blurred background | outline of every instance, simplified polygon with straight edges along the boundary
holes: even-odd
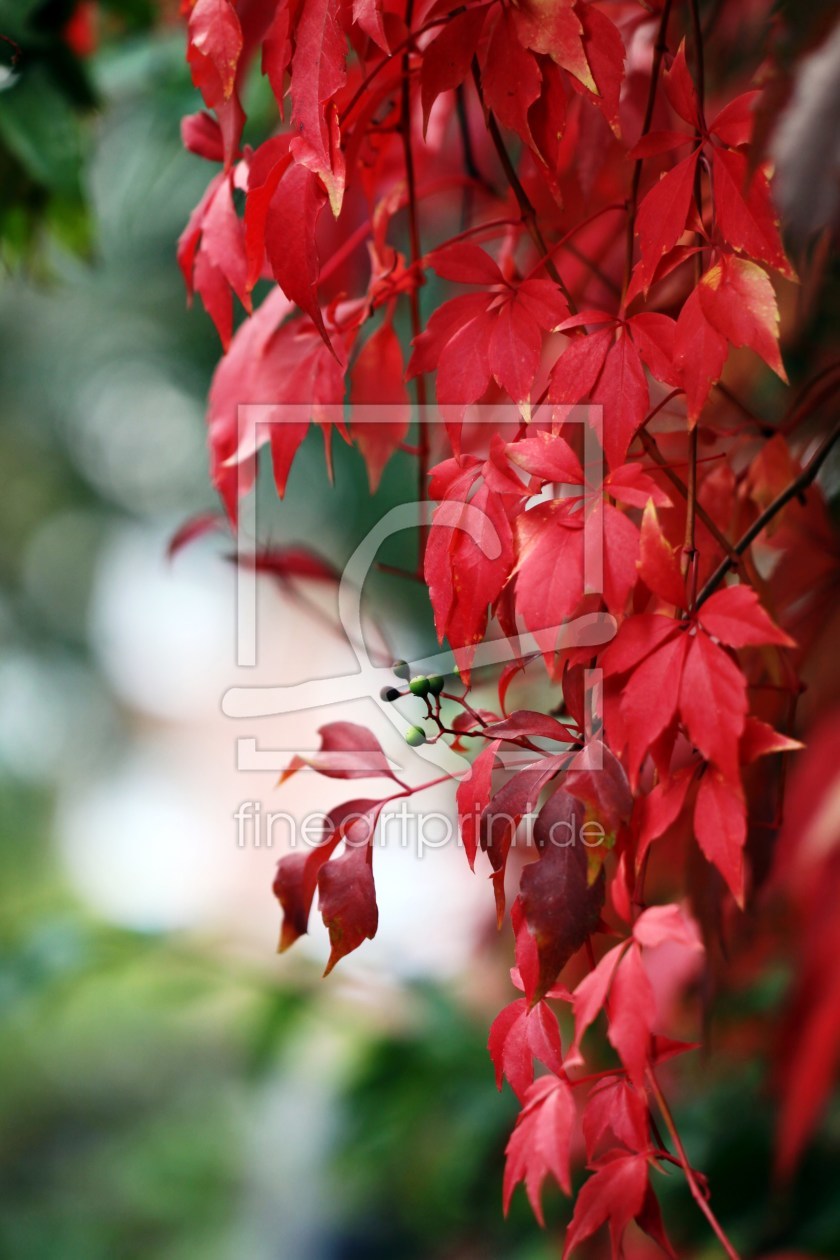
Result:
[[[187,312],[173,246],[207,181],[207,166],[181,149],[179,118],[197,108],[176,20],[154,26],[144,0],[93,6],[0,0],[0,236],[0,470],[0,947],[0,1256],[23,1260],[182,1260],[200,1254],[208,1260],[540,1259],[555,1255],[568,1204],[549,1190],[544,1234],[518,1194],[506,1224],[500,1206],[503,1150],[517,1110],[512,1094],[496,1095],[486,1045],[488,1023],[512,992],[488,916],[489,890],[455,851],[378,853],[379,936],[320,984],[327,943],[318,931],[290,956],[275,957],[279,913],[270,891],[277,852],[254,840],[239,848],[234,813],[244,799],[291,811],[312,793],[303,776],[275,792],[276,772],[236,772],[236,736],[247,734],[269,749],[295,748],[335,711],[239,726],[221,716],[221,696],[243,677],[234,665],[235,587],[223,537],[210,534],[169,560],[166,545],[186,517],[215,508],[205,473],[203,406],[219,344],[203,312]],[[678,1107],[684,1140],[716,1187],[716,1208],[745,1254],[840,1254],[840,1199],[835,1190],[840,1114],[831,1115],[788,1196],[770,1190],[772,1120],[759,1041],[710,1069],[694,1063]],[[385,508],[410,496],[411,465],[398,462],[372,505],[357,454],[337,449],[335,487],[327,486],[318,436],[303,449],[285,505],[260,507],[267,536],[280,544],[301,537],[339,561]],[[324,619],[323,594],[260,586],[261,661],[247,682],[292,681],[354,660]],[[431,637],[419,593],[383,579],[399,653],[426,649]],[[662,1178],[664,1211],[682,1255],[714,1256],[681,1180]],[[737,996],[757,1017],[779,1000],[788,976],[771,970]],[[365,700],[340,715],[366,720]],[[260,123],[260,86],[247,110]]]

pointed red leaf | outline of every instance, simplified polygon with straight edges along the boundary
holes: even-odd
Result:
[[[535,825],[535,839],[540,851],[539,859],[525,867],[520,881],[520,899],[527,923],[537,945],[539,972],[536,991],[528,997],[542,997],[552,986],[568,960],[585,942],[598,925],[604,900],[605,881],[602,868],[593,884],[589,883],[587,850],[582,831],[584,812],[581,804],[562,789],[552,795],[542,809]]]
[[[371,494],[376,491],[386,464],[405,438],[409,429],[410,411],[408,392],[405,383],[401,344],[390,320],[386,320],[366,342],[350,374],[351,434],[366,463]],[[383,404],[388,404],[387,416],[383,414]]]
[[[723,649],[715,645],[702,633],[697,633],[691,640],[683,636],[690,644],[680,690],[680,713],[690,738],[706,759],[713,761],[728,779],[738,782],[738,746],[744,727],[747,708],[746,681],[740,670]]]
[[[635,227],[635,232],[639,240],[641,258],[637,266],[638,282],[645,293],[653,280],[657,266],[664,255],[675,246],[685,230],[693,196],[695,175],[698,155],[696,151],[681,161],[661,178],[645,196],[639,206]]]
[[[573,1218],[566,1232],[563,1254],[563,1260],[567,1260],[573,1249],[599,1229],[604,1223],[609,1222],[613,1256],[622,1255],[621,1241],[628,1224],[643,1212],[648,1182],[647,1155],[621,1154],[604,1163],[584,1184],[577,1197]]]
[[[775,644],[787,647],[794,647],[796,642],[775,624],[760,603],[754,589],[742,582],[715,592],[701,607],[697,615],[700,623],[707,632],[729,646],[736,648],[767,644]]]
[[[507,1147],[503,1191],[504,1210],[506,1215],[517,1183],[524,1182],[529,1201],[538,1221],[544,1225],[541,1201],[542,1186],[549,1173],[567,1194],[571,1194],[570,1165],[572,1130],[576,1112],[572,1091],[566,1081],[550,1076],[538,1079],[530,1088]]]
[[[758,264],[725,253],[720,261],[706,271],[699,287],[700,300],[706,319],[734,346],[750,346],[786,382],[787,378],[779,350],[779,312],[772,284],[766,272]]]
[[[563,1070],[560,1031],[556,1016],[543,1000],[531,1007],[524,997],[506,1006],[491,1025],[488,1043],[488,1049],[495,1068],[497,1086],[501,1091],[503,1080],[507,1079],[517,1097],[523,1101],[534,1079],[534,1059],[540,1060],[554,1074],[561,1075]]]
[[[663,534],[654,505],[649,501],[643,516],[640,539],[639,573],[649,590],[667,603],[678,608],[684,607],[686,602],[685,585],[676,553]]]
[[[739,907],[744,905],[744,846],[746,839],[746,812],[743,793],[739,785],[727,779],[710,766],[701,780],[695,808],[694,824],[697,841],[706,858],[719,870]]]
[[[763,167],[758,167],[750,174],[749,159],[739,151],[715,148],[712,155],[714,196],[717,226],[723,238],[734,250],[742,252],[755,261],[763,263],[778,271],[787,278],[794,279],[795,275],[785,254],[778,228],[778,223],[772,203],[767,175]]]

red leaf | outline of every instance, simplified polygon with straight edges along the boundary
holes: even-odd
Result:
[[[602,1165],[584,1184],[576,1200],[574,1215],[566,1233],[563,1256],[565,1260],[576,1246],[592,1235],[604,1223],[609,1222],[613,1256],[619,1256],[623,1253],[622,1240],[625,1230],[633,1219],[640,1216],[644,1210],[648,1183],[647,1158],[645,1154],[618,1155]]]
[[[709,130],[717,136],[724,144],[733,149],[749,143],[752,137],[755,119],[755,107],[762,94],[759,89],[741,94],[722,108],[709,125]]]
[[[584,533],[581,519],[570,516],[567,505],[561,501],[556,500],[536,507],[517,517],[516,526],[519,558],[516,568],[516,608],[541,649],[548,665],[552,663],[559,629],[573,614],[583,594]]]
[[[616,637],[601,656],[600,665],[606,674],[622,674],[634,668],[677,631],[678,625],[673,619],[659,615],[640,614],[624,621],[620,627]]]
[[[639,239],[641,258],[637,266],[638,282],[646,293],[653,280],[659,260],[675,246],[685,229],[692,201],[698,152],[696,152],[681,161],[658,181],[640,203],[634,230]]]
[[[572,338],[552,368],[550,379],[550,398],[553,403],[575,404],[590,394],[603,367],[606,356],[613,342],[612,330],[608,330]]]
[[[292,43],[290,38],[291,14],[291,5],[279,4],[276,9],[274,16],[264,38],[261,63],[262,73],[268,78],[282,118],[283,116],[283,102],[286,89],[286,75],[290,66],[292,55]]]
[[[328,561],[313,551],[305,547],[293,544],[285,547],[274,547],[262,549],[251,556],[239,555],[232,557],[239,565],[252,568],[258,573],[267,574],[283,584],[291,578],[301,578],[330,583],[338,583],[341,578],[341,571]]]
[[[676,321],[666,315],[656,312],[641,312],[631,317],[628,322],[633,338],[646,365],[654,376],[664,383],[674,386],[678,385],[679,381],[674,368]]]
[[[378,46],[384,53],[389,53],[390,49],[384,29],[383,18],[380,6],[382,0],[353,0],[353,19],[359,26]]]
[[[505,906],[505,880],[506,866],[512,841],[520,821],[534,811],[541,793],[550,781],[555,778],[566,762],[563,754],[546,757],[515,773],[494,796],[481,819],[480,829],[481,847],[487,854],[493,869],[493,883],[499,927],[503,922]],[[532,1000],[535,995],[527,994]]]
[[[331,346],[317,298],[317,288],[320,266],[315,236],[315,229],[326,202],[326,196],[320,180],[303,166],[293,164],[290,168],[283,159],[282,166],[283,174],[269,202],[265,220],[265,248],[273,274],[287,297],[313,320],[327,346]],[[295,240],[295,249],[288,248],[291,240]]]
[[[224,159],[223,140],[218,122],[205,112],[200,112],[184,117],[181,122],[181,136],[185,149],[210,161],[221,163]]]
[[[541,810],[535,826],[535,839],[540,851],[539,859],[525,867],[520,880],[520,899],[527,923],[537,945],[539,968],[536,991],[528,995],[531,1000],[543,997],[553,985],[566,963],[598,926],[605,888],[603,868],[590,886],[588,876],[587,848],[582,839],[583,809],[567,792],[560,790],[552,795]]]
[[[633,937],[640,946],[654,948],[666,943],[677,944],[693,950],[703,949],[697,926],[687,918],[683,910],[678,905],[670,904],[649,907],[640,914],[633,926]]]
[[[840,1064],[840,974],[836,966],[836,953],[830,954],[826,951],[827,961],[818,969],[812,965],[800,981],[799,1001],[793,1008],[795,1028],[789,1062],[786,1066],[778,1140],[777,1167],[782,1176],[789,1176],[796,1167],[809,1136],[822,1115]],[[810,1002],[803,1001],[803,992],[809,992]]]
[[[680,147],[688,143],[695,143],[695,136],[686,133],[668,130],[653,130],[642,136],[639,140],[628,152],[628,157],[633,160],[638,160],[660,155]]]
[[[242,31],[236,11],[230,0],[197,0],[190,11],[188,30],[189,42],[187,56],[195,85],[199,88],[208,107],[214,108],[229,100],[234,93],[238,64],[243,44]]]
[[[754,263],[725,253],[717,263],[706,271],[699,286],[700,302],[707,320],[734,346],[750,346],[787,383],[787,379],[779,349],[779,312],[773,287],[765,271]]]
[[[619,30],[603,11],[590,4],[578,4],[575,10],[582,24],[584,36],[584,51],[598,90],[589,99],[597,105],[614,134],[620,137],[619,104],[622,87],[625,56],[624,41]]]
[[[424,50],[420,76],[424,137],[432,107],[440,94],[458,87],[468,75],[486,15],[486,8],[479,6],[467,10],[449,19],[438,34]]]
[[[189,518],[184,522],[172,536],[167,547],[167,555],[170,560],[181,550],[191,542],[207,533],[224,525],[224,519],[217,513],[202,513]]]
[[[573,742],[576,734],[549,714],[527,710],[518,710],[502,720],[493,722],[485,728],[485,735],[491,735],[495,738],[515,740],[522,736],[532,736],[558,742]]]
[[[634,945],[624,955],[615,973],[610,990],[608,1021],[608,1038],[627,1069],[630,1080],[638,1087],[642,1086],[650,1052],[650,1040],[656,1009],[654,993],[643,964],[640,949]]]
[[[772,644],[788,647],[795,647],[795,642],[775,624],[760,603],[754,589],[743,582],[715,592],[701,607],[697,615],[698,620],[707,632],[731,647],[738,648],[757,645]]]
[[[247,272],[244,228],[235,212],[229,176],[219,175],[210,185],[204,197],[194,211],[178,243],[178,260],[190,294],[194,288],[199,292],[206,310],[215,324],[224,348],[228,348],[231,339],[233,319],[231,289],[235,292],[245,307],[250,310],[250,298],[247,287]]]
[[[628,773],[631,785],[635,785],[642,762],[656,740],[667,728],[675,715],[680,697],[680,681],[689,647],[689,635],[682,633],[669,639],[635,669],[625,685],[621,701],[621,711],[628,734]],[[696,711],[706,702],[702,692],[695,692],[694,706]],[[652,703],[652,697],[656,697],[656,703]]]
[[[526,998],[515,1001],[503,1009],[491,1026],[488,1043],[489,1052],[495,1067],[497,1088],[501,1090],[503,1079],[507,1079],[517,1097],[523,1101],[534,1079],[534,1059],[539,1059],[553,1074],[562,1075],[563,1070],[560,1031],[556,1016],[543,1000],[530,1008]]]
[[[616,970],[627,947],[627,942],[623,942],[605,953],[596,966],[580,982],[573,993],[573,1006],[575,1022],[575,1038],[566,1060],[567,1067],[580,1065],[583,1061],[580,1051],[580,1044],[585,1033],[605,1005]]]
[[[676,821],[682,811],[693,776],[690,767],[660,781],[638,804],[638,837],[636,857],[636,865],[638,869],[651,843],[664,834]]]
[[[326,815],[323,835],[318,844],[304,852],[296,852],[283,857],[278,864],[273,889],[284,913],[279,948],[280,952],[285,951],[302,935],[307,933],[309,917],[320,871],[348,831],[352,829],[357,839],[373,826],[381,805],[373,800],[361,799],[347,802],[333,809]]]
[[[698,129],[700,125],[699,108],[695,86],[688,69],[686,60],[685,39],[683,38],[670,66],[663,75],[663,87],[670,103],[679,116],[693,128]]]
[[[583,1117],[582,1126],[590,1164],[597,1156],[601,1146],[607,1151],[614,1150],[618,1141],[630,1152],[642,1152],[649,1147],[649,1112],[645,1096],[624,1078],[616,1076],[607,1078],[595,1086],[589,1095]]]
[[[692,291],[684,304],[678,318],[675,339],[675,364],[687,401],[689,422],[693,424],[699,416],[707,399],[712,386],[720,377],[728,351],[727,341],[706,318],[700,299],[699,286]]]
[[[740,758],[743,764],[749,764],[761,756],[781,752],[796,751],[803,747],[802,743],[775,730],[763,721],[748,715],[740,745]]]
[[[570,1173],[570,1159],[572,1128],[575,1116],[575,1106],[571,1088],[565,1081],[555,1077],[543,1077],[534,1082],[528,1091],[525,1102],[507,1146],[503,1193],[504,1210],[506,1215],[516,1184],[524,1181],[528,1198],[537,1220],[544,1225],[541,1201],[541,1191],[546,1176],[550,1174],[567,1194],[571,1194]]]
[[[236,82],[243,45],[243,33],[234,5],[228,0],[196,0],[189,17],[187,56],[194,84],[200,91],[207,106],[215,110],[219,121],[225,167],[229,169],[237,151],[244,117],[236,92]]]
[[[499,746],[501,741],[497,739],[487,744],[475,759],[466,775],[461,780],[456,791],[456,799],[461,837],[471,870],[473,869],[478,846],[478,834],[480,819],[488,805],[492,786],[492,775]]]
[[[744,727],[747,708],[746,683],[744,676],[725,651],[713,644],[705,635],[698,633],[690,641],[690,645],[680,688],[680,712],[690,738],[706,759],[711,760],[730,781],[738,782],[738,746]]]
[[[596,387],[592,394],[593,400],[603,406],[603,445],[608,465],[612,470],[623,463],[630,442],[645,418],[649,407],[649,390],[638,350],[625,331],[610,348]]]
[[[326,724],[319,729],[322,748],[317,752],[296,755],[279,779],[280,785],[305,765],[329,778],[348,779],[378,777],[395,778],[377,738],[366,728],[354,723],[338,721]]]
[[[744,864],[743,851],[746,838],[746,815],[744,797],[740,787],[709,766],[701,781],[695,809],[694,824],[697,841],[706,858],[719,870],[738,905],[744,907]]]
[[[426,258],[426,265],[431,267],[443,278],[457,283],[483,286],[504,285],[504,279],[498,265],[487,252],[475,244],[465,241],[448,245],[432,252]]]
[[[515,11],[515,24],[519,38],[523,45],[538,53],[547,54],[554,62],[576,78],[594,94],[598,96],[598,89],[583,47],[583,28],[574,6],[574,0],[559,0],[555,3],[546,4],[536,0],[525,0]]]
[[[615,834],[622,822],[627,822],[632,811],[633,800],[626,774],[621,764],[610,749],[599,740],[591,740],[573,757],[564,780],[564,790],[587,806],[597,820],[602,823],[608,834]]]
[[[319,910],[330,937],[331,952],[323,975],[328,974],[340,959],[357,948],[366,939],[372,939],[378,927],[378,913],[372,868],[372,840],[382,805],[380,801],[368,815],[348,828],[345,838],[347,849],[345,853],[322,867],[318,877]]]
[[[376,491],[386,464],[405,438],[409,428],[410,412],[408,393],[404,380],[404,369],[401,345],[390,320],[386,320],[366,342],[352,369],[350,380],[350,392],[352,408],[351,433],[365,460],[371,493]],[[387,421],[381,413],[383,403],[389,403]]]
[[[472,648],[482,637],[486,628],[490,605],[498,596],[513,567],[514,557],[511,525],[500,497],[482,485],[468,504],[446,498],[434,512],[424,559],[424,571],[435,616],[435,623],[440,642],[446,636],[453,648]]]
[[[743,153],[715,147],[712,154],[714,199],[717,226],[723,238],[734,250],[743,252],[755,261],[765,263],[789,279],[794,279],[795,275],[788,261],[780,238],[766,173],[760,166],[749,175],[749,160]]]
[[[637,580],[637,563],[639,552],[639,530],[626,515],[610,504],[603,506],[603,539],[599,540],[597,531],[590,528],[585,529],[585,537],[587,564],[596,547],[602,547],[602,560],[603,596],[608,609],[617,615],[623,612]]]
[[[521,404],[529,400],[534,379],[538,370],[542,340],[538,326],[528,313],[514,300],[502,305],[495,320],[488,348],[488,356],[494,378],[516,403]]]
[[[291,306],[280,289],[275,288],[251,317],[242,323],[233,337],[230,348],[217,367],[211,384],[207,419],[211,454],[212,481],[222,498],[229,518],[236,522],[238,496],[251,488],[255,469],[254,453],[261,442],[268,440],[268,427],[263,425],[260,432],[251,434],[247,449],[243,450],[242,405],[264,403],[268,398],[277,401],[286,364],[276,352],[278,327],[289,313]],[[284,344],[290,337],[286,331],[282,339]]]
[[[686,603],[685,586],[676,554],[662,532],[654,504],[649,502],[644,513],[641,530],[640,544],[639,573],[646,586],[668,604],[681,609]]]
[[[481,81],[485,103],[503,125],[517,133],[526,144],[534,145],[528,121],[528,112],[531,106],[540,96],[542,78],[536,58],[522,46],[516,34],[513,12],[508,9],[501,9],[486,49],[481,68]]]
[[[552,435],[543,431],[538,431],[535,436],[508,444],[507,453],[510,460],[531,475],[539,477],[543,482],[583,485],[584,477],[580,462],[564,438]]]
[[[623,465],[609,474],[604,482],[604,490],[617,502],[634,507],[644,508],[650,499],[656,506],[667,507],[671,506],[671,501],[648,473],[644,472],[639,464],[632,463]]]
[[[318,176],[326,189],[333,213],[337,218],[342,204],[345,174],[333,99],[346,82],[346,42],[340,25],[338,0],[308,0],[301,8],[295,34],[295,48],[291,69],[291,127],[293,135],[290,145],[296,161]],[[289,244],[298,234],[290,234],[283,239],[283,246],[290,254]],[[305,212],[301,207],[299,223],[306,223]],[[299,196],[303,185],[297,184]]]

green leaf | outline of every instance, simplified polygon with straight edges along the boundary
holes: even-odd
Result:
[[[66,98],[54,85],[43,68],[36,64],[22,73],[18,80],[0,95],[0,138],[36,182],[55,192],[76,198],[81,194],[82,140],[81,127]]]

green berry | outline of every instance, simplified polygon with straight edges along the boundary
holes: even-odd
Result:
[[[405,738],[406,742],[409,746],[416,747],[423,745],[426,741],[426,735],[423,729],[417,726],[410,726],[405,733]]]
[[[407,681],[410,677],[410,668],[405,660],[395,660],[392,666],[392,671],[397,677]]]
[[[400,698],[401,692],[395,688],[386,686],[380,689],[380,698],[386,702],[393,702]]]
[[[433,675],[428,678],[429,689],[432,695],[439,696],[443,690],[445,683],[444,677]]]
[[[430,686],[429,681],[425,676],[419,675],[410,679],[409,684],[409,689],[413,695],[423,698],[429,694]]]

